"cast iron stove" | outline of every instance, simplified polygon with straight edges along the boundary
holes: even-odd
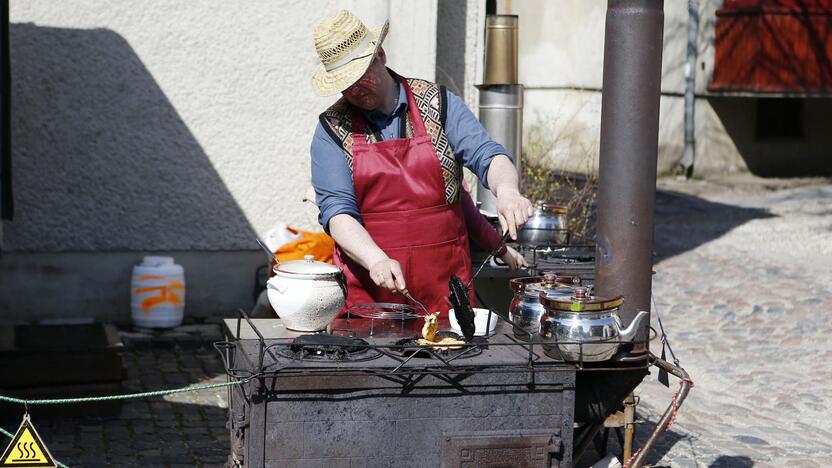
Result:
[[[388,329],[404,330],[404,334],[377,332],[388,328],[356,318],[334,320],[329,334],[305,336],[286,330],[279,319],[227,320],[225,325],[231,338],[221,346],[227,364],[229,377],[245,383],[229,388],[229,407],[232,442],[231,466],[253,467],[431,467],[571,467],[576,375],[575,367],[546,356],[540,349],[514,339],[509,324],[500,322],[494,335],[475,339],[456,350],[441,351],[415,345],[410,341],[419,335],[422,319],[411,320]],[[448,321],[439,321],[441,330],[449,330]]]

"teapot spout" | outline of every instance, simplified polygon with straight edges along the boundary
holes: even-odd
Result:
[[[620,340],[627,342],[632,342],[636,334],[643,326],[644,321],[649,319],[649,313],[645,311],[640,311],[631,323],[627,328],[620,331]]]

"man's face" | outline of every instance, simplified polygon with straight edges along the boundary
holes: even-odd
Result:
[[[380,51],[364,74],[358,81],[342,92],[342,94],[348,102],[361,109],[369,111],[379,108],[382,104],[385,93],[383,76],[387,73],[385,66],[385,59],[382,51]]]

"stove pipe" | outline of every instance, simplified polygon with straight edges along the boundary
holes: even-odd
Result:
[[[479,90],[479,120],[494,140],[502,145],[514,159],[519,174],[521,169],[520,165],[522,136],[523,86],[518,81],[518,15],[486,15],[485,67],[483,84],[476,86]],[[482,211],[496,215],[496,199],[490,191],[478,183],[477,198]]]
[[[652,271],[652,255],[656,181],[663,28],[663,0],[608,0],[605,35],[600,147],[596,263],[596,292],[601,297],[624,295],[624,303],[619,313],[624,325],[628,325],[640,310],[650,311]],[[644,325],[634,339],[646,343],[635,346],[634,352],[646,352],[649,323]]]

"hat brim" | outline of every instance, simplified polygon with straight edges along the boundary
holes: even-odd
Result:
[[[319,65],[312,79],[312,87],[318,96],[329,96],[342,92],[360,79],[365,73],[376,56],[388,32],[389,20],[380,27],[369,30],[372,38],[364,52],[358,54],[361,58],[354,59],[348,63],[328,72],[323,64]]]

